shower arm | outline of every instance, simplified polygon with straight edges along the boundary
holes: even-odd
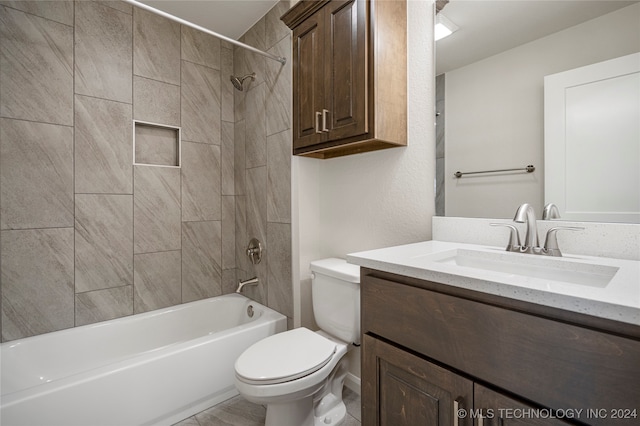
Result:
[[[198,25],[160,10],[135,0],[123,0],[123,1],[132,5],[146,10],[187,26],[206,33],[232,44],[279,62],[283,65],[286,64],[286,58],[274,55],[228,37],[210,30]]]

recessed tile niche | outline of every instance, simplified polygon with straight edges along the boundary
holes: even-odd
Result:
[[[180,128],[153,123],[138,121],[134,120],[134,164],[139,165],[144,165],[168,167],[174,167],[179,168],[181,164],[181,133]]]

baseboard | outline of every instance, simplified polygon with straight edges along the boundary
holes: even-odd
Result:
[[[344,384],[348,388],[359,395],[361,394],[361,379],[352,373],[347,373]]]

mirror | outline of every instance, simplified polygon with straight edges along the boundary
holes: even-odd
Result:
[[[440,215],[466,217],[512,218],[517,206],[525,202],[532,204],[540,218],[544,204],[558,200],[545,200],[545,161],[544,77],[634,53],[640,52],[640,1],[525,1],[451,0],[439,13],[458,28],[453,34],[436,42],[436,133],[437,146],[436,213]],[[498,170],[519,169],[505,172],[466,175],[456,179],[453,173]],[[530,173],[524,171],[530,164],[536,169]]]

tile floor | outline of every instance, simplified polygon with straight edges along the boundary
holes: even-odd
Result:
[[[263,426],[264,424],[266,411],[265,407],[247,401],[240,396],[236,396],[228,400],[195,415],[178,423],[173,426]],[[344,400],[347,407],[347,417],[342,426],[361,426],[360,407],[360,397],[357,393],[345,388],[343,395]]]

